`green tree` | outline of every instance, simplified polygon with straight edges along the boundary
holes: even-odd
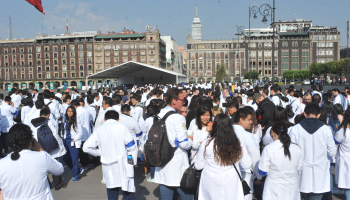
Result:
[[[225,66],[225,65],[223,62],[220,67],[217,69],[216,74],[216,80],[220,81],[218,82],[223,82],[225,78],[226,77],[227,77]]]
[[[259,72],[253,71],[249,72],[246,72],[244,75],[244,79],[249,79],[250,77],[250,72],[251,74],[251,78],[252,80],[257,79],[258,79],[259,75]]]

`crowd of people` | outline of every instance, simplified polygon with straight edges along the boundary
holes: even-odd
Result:
[[[279,85],[241,84],[235,86],[223,84],[150,84],[141,86],[135,85],[129,94],[124,88],[101,88],[94,92],[90,90],[80,93],[76,90],[69,92],[59,90],[55,93],[49,90],[43,92],[13,89],[8,96],[0,95],[0,127],[1,131],[0,152],[0,189],[4,199],[54,199],[50,189],[60,190],[65,187],[62,176],[64,163],[72,172],[72,182],[79,184],[83,171],[102,164],[101,183],[106,185],[108,199],[118,199],[119,191],[126,200],[135,199],[134,167],[139,164],[143,166],[143,175],[148,177],[147,181],[159,184],[161,200],[170,200],[180,198],[184,200],[234,199],[241,200],[263,199],[280,200],[321,200],[324,196],[331,200],[333,193],[344,193],[347,200],[350,200],[350,140],[347,134],[350,130],[349,87],[342,91],[336,88],[324,92],[321,85],[312,85],[310,90],[296,90],[292,85],[283,91]],[[182,184],[186,174],[193,167],[200,176],[195,182],[196,190]],[[335,180],[333,180],[333,168],[335,168]],[[52,183],[47,175],[52,174]]]

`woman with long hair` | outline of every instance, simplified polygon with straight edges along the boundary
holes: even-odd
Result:
[[[7,143],[11,151],[11,153],[6,157],[0,160],[0,164],[1,168],[0,173],[0,185],[5,199],[42,199],[53,200],[53,198],[47,178],[48,173],[50,173],[57,176],[63,174],[64,168],[62,164],[54,159],[40,147],[39,143],[33,138],[32,131],[29,126],[22,124],[16,124],[10,128],[7,138]]]
[[[188,137],[192,138],[192,144],[191,155],[192,159],[193,157],[196,153],[198,151],[199,147],[203,141],[207,139],[209,136],[210,131],[212,131],[212,125],[207,123],[209,123],[212,119],[212,115],[213,116],[211,108],[206,105],[203,105],[198,108],[196,115],[196,117],[191,124],[187,132]],[[194,160],[191,161],[194,162]]]
[[[245,200],[241,181],[235,169],[239,170],[241,167],[241,170],[250,171],[251,164],[251,160],[245,147],[241,143],[235,133],[230,120],[228,116],[224,114],[218,114],[214,120],[213,129],[211,133],[211,138],[204,141],[200,147],[195,159],[195,167],[198,171],[203,169],[200,179],[198,195],[198,200],[214,200],[218,199],[223,200],[229,200],[233,199],[238,200]]]
[[[345,190],[346,200],[350,200],[350,175],[349,173],[350,157],[350,109],[349,107],[345,112],[344,114],[344,118],[341,125],[340,130],[336,133],[335,138],[336,144],[339,145],[335,159],[336,160],[335,169],[335,181],[337,184],[338,188],[341,188]]]
[[[82,129],[79,123],[77,123],[77,117],[76,110],[74,106],[69,106],[65,114],[65,127],[64,144],[67,151],[67,152],[63,157],[63,159],[67,165],[72,171],[73,177],[73,182],[77,182],[79,180],[79,176],[83,171],[83,169],[79,168],[79,148],[81,148],[81,143]]]
[[[300,198],[299,185],[299,173],[301,169],[303,160],[302,152],[301,148],[297,145],[292,143],[287,131],[288,127],[285,123],[278,121],[273,124],[270,132],[266,132],[266,134],[270,134],[273,139],[273,142],[265,147],[262,153],[259,164],[259,174],[263,176],[267,176],[264,187],[263,194],[263,199],[273,199],[294,200]]]
[[[255,110],[251,107],[249,106],[245,106],[247,107],[243,107],[248,110],[252,117],[252,121],[251,128],[250,130],[246,130],[248,131],[252,133],[253,133],[255,140],[257,145],[259,145],[260,142],[262,137],[262,128],[260,124],[259,124],[257,119]]]
[[[199,107],[200,96],[199,95],[195,95],[191,97],[190,103],[188,109],[189,110],[186,118],[186,128],[188,129],[192,120],[196,117],[196,114],[197,110]]]
[[[289,121],[289,118],[287,110],[285,108],[278,106],[276,107],[275,108],[273,118],[273,123],[279,121],[283,122],[287,127],[287,134],[289,134],[290,129],[292,125],[291,124]],[[271,128],[270,126],[267,130],[265,135],[262,140],[263,140],[263,145],[265,146],[273,142],[273,139],[269,133]]]
[[[28,116],[32,109],[34,105],[33,100],[31,97],[26,97],[25,99],[25,103],[23,108],[22,106],[21,113],[21,122],[24,123],[28,117]]]
[[[333,110],[334,110],[336,115],[337,115],[339,126],[336,127],[339,129],[340,129],[340,124],[342,124],[343,118],[343,114],[344,114],[343,110],[343,106],[340,104],[336,104],[333,106]]]

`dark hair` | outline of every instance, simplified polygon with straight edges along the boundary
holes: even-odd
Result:
[[[343,106],[340,104],[338,103],[334,105],[333,108],[334,111],[336,115],[341,114],[339,115],[343,115],[344,111],[343,110]]]
[[[304,112],[308,115],[313,114],[317,116],[319,113],[320,115],[320,108],[318,104],[312,103],[310,103],[306,105]]]
[[[74,99],[73,102],[72,100],[70,105],[73,106],[80,106],[80,104],[78,99]]]
[[[292,126],[291,125],[289,121],[289,118],[288,113],[286,109],[280,106],[276,106],[274,111],[273,118],[273,122],[275,122],[280,121],[284,123],[288,128]]]
[[[184,97],[183,107],[188,107],[188,100],[185,98]],[[153,99],[151,101],[155,100],[157,99]]]
[[[105,114],[105,115],[104,119],[107,120],[112,119],[117,120],[119,119],[119,115],[117,111],[113,110],[108,110]]]
[[[237,124],[240,122],[240,119],[246,119],[250,113],[246,108],[239,108],[237,111],[234,119],[234,123]]]
[[[120,95],[114,95],[113,99],[112,97],[114,105],[120,105],[120,103],[122,100],[122,96]]]
[[[7,144],[11,151],[14,151],[11,155],[11,159],[14,161],[18,160],[20,156],[19,154],[23,149],[27,149],[29,145],[33,142],[33,137],[31,128],[27,125],[23,124],[14,124],[10,129],[7,138]]]
[[[72,97],[68,94],[67,94],[63,101],[65,104],[69,98],[70,100],[71,98]]]
[[[6,96],[4,100],[6,101],[4,102],[10,102],[12,98],[10,96]]]
[[[321,96],[318,94],[314,94],[312,97],[312,102],[318,104],[322,103],[321,102]]]
[[[141,101],[141,95],[139,94],[135,94],[130,98],[134,98],[136,101]]]
[[[195,95],[193,96],[192,96],[189,107],[187,108],[190,110],[194,110],[198,108],[199,107],[199,103],[200,97],[199,95]]]
[[[291,160],[291,155],[289,149],[289,147],[291,143],[291,139],[289,135],[288,134],[288,128],[286,124],[282,122],[278,121],[279,122],[276,122],[272,125],[271,130],[272,131],[279,136],[279,139],[280,141],[283,145],[284,151],[284,155],[289,157],[289,160]]]
[[[201,98],[200,96],[199,105],[200,106],[205,105],[211,108],[213,108],[213,103],[211,98],[210,97],[202,96]]]
[[[228,108],[230,108],[235,107],[238,111],[239,105],[238,100],[235,98],[234,98],[228,102],[227,107]]]
[[[77,122],[77,118],[76,118],[77,116],[75,107],[71,105],[71,106],[68,107],[65,114],[66,120],[67,122],[68,120],[68,128],[70,132],[72,126],[73,124],[73,129],[76,130]],[[70,119],[68,115],[68,110],[71,109],[72,109],[73,115]]]
[[[106,105],[107,103],[111,108],[113,106],[113,102],[112,98],[108,97],[107,97],[105,98],[104,98],[103,102],[104,100]]]
[[[87,95],[86,99],[87,97],[87,103],[90,104],[94,103],[94,97],[91,95]]]
[[[209,145],[212,140],[214,140],[213,149],[214,154],[214,158],[217,163],[222,166],[228,166],[232,165],[242,158],[242,149],[241,144],[235,133],[230,119],[227,115],[223,114],[219,114],[215,117],[213,125],[213,129],[211,133],[212,138],[207,142],[205,148]]]
[[[333,90],[332,88],[332,91],[340,93],[340,90],[338,88],[334,88]]]
[[[126,105],[122,105],[121,108],[121,112],[123,113],[127,113],[131,110],[129,105],[125,104]]]
[[[325,113],[326,117],[330,116],[334,119],[332,120],[338,119],[338,117],[334,107],[333,103],[329,102],[324,102],[322,105],[323,110],[324,108],[324,115]]]
[[[46,107],[40,110],[40,116],[44,115],[45,116],[49,115],[50,113],[50,109],[47,107]]]
[[[27,97],[26,99],[25,97],[26,103],[26,105],[32,108],[34,104],[33,101],[33,99],[29,97]]]
[[[329,125],[328,124],[327,118],[328,120],[328,114],[325,108],[323,107],[321,107],[320,110],[321,116],[320,114],[319,120],[323,122],[324,122],[325,125]]]
[[[305,120],[305,115],[304,114],[301,114],[297,115],[294,119],[294,123],[295,125],[300,123],[304,118]]]
[[[37,109],[42,109],[44,105],[45,105],[43,100],[37,100],[35,103],[36,110]]]
[[[202,128],[201,116],[203,115],[207,112],[209,112],[210,117],[209,121],[213,120],[212,119],[212,115],[213,117],[211,110],[211,108],[207,105],[202,105],[197,109],[196,118],[196,124],[199,130],[203,129]]]
[[[171,105],[171,103],[173,99],[178,100],[178,97],[181,92],[182,91],[176,88],[170,88],[170,90],[169,88],[167,92],[166,103],[169,105]]]

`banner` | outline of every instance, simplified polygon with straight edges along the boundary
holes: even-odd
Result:
[[[54,86],[53,82],[50,82],[50,89],[52,90]]]
[[[8,91],[11,91],[12,88],[10,83],[9,85],[8,83],[7,88],[8,86]]]
[[[232,92],[236,91],[235,90],[235,85],[233,83],[232,88]]]
[[[78,89],[82,89],[82,82],[78,82]]]
[[[39,83],[36,83],[36,89],[39,90],[40,90],[40,86]]]
[[[64,89],[67,89],[68,83],[66,82],[64,82]]]
[[[22,89],[26,89],[26,84],[24,83],[22,83]]]

